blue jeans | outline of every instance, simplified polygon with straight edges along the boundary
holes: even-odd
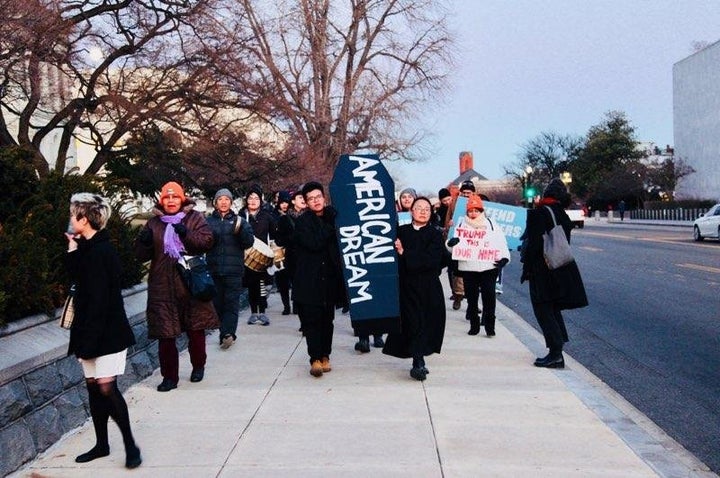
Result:
[[[220,329],[220,339],[229,334],[236,338],[241,293],[243,288],[241,275],[229,275],[225,276],[213,276],[217,292],[213,302],[221,322]]]

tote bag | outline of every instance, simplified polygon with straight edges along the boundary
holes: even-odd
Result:
[[[72,325],[74,317],[74,296],[76,288],[76,284],[72,284],[69,290],[67,298],[64,305],[60,316],[60,320],[59,324],[61,328],[70,329]]]
[[[562,226],[557,224],[553,211],[550,207],[545,206],[550,213],[553,222],[553,226],[551,230],[543,234],[543,251],[545,262],[550,270],[556,269],[575,261],[571,249]]]

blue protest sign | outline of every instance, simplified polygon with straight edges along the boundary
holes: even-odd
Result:
[[[516,250],[521,244],[520,238],[525,228],[527,215],[527,211],[525,208],[498,203],[484,201],[485,214],[493,223],[502,230],[506,237],[509,250]]]
[[[449,227],[447,237],[450,238],[454,237],[454,229],[457,224],[459,224],[461,216],[462,217],[466,215],[467,198],[462,196],[458,196],[455,203],[452,218],[452,223],[453,225]]]
[[[394,203],[394,182],[377,155],[342,155],[336,168],[329,187],[333,206],[337,209],[336,228],[353,328],[359,333],[388,332],[399,327],[398,268],[394,244],[398,219]]]

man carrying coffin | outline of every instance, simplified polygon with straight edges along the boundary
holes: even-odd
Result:
[[[509,262],[510,255],[504,233],[489,219],[485,216],[483,202],[479,196],[472,194],[467,201],[466,216],[462,217],[454,231],[454,237],[449,240],[447,244],[452,250],[454,260],[458,260],[458,274],[463,278],[465,293],[468,303],[466,318],[472,323],[468,335],[478,335],[481,323],[478,310],[478,297],[482,298],[482,322],[488,337],[495,337],[495,313],[496,305],[495,284],[499,270]]]
[[[342,297],[342,273],[340,256],[336,238],[335,223],[337,211],[326,204],[323,186],[317,182],[309,182],[302,187],[302,193],[308,208],[296,219],[293,241],[295,247],[296,267],[293,283],[293,296],[306,340],[311,365],[310,374],[316,377],[331,371],[329,356],[331,352],[334,326],[333,322],[335,307]]]

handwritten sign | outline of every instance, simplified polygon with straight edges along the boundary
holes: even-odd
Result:
[[[461,223],[454,229],[454,237],[458,238],[460,242],[452,248],[452,260],[495,263],[507,254],[507,247],[504,235],[499,229],[484,228],[476,229]]]

